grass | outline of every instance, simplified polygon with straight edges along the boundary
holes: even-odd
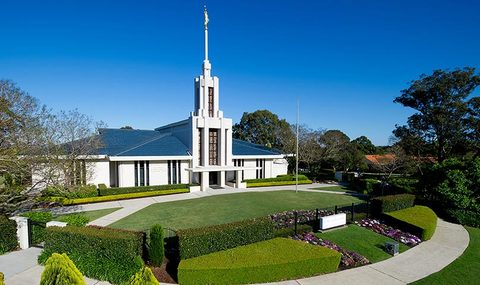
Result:
[[[411,284],[418,285],[442,284],[457,285],[470,285],[479,284],[478,278],[480,275],[480,260],[479,256],[480,248],[480,229],[476,228],[466,227],[470,237],[470,241],[468,246],[464,253],[457,259],[442,270]]]
[[[393,222],[398,224],[400,228],[404,227],[404,230],[413,232],[413,234],[420,235],[419,237],[423,240],[429,240],[433,235],[435,231],[437,223],[437,217],[434,211],[429,208],[425,206],[417,206],[419,205],[413,207],[391,212],[385,213],[386,217]]]
[[[352,190],[349,186],[339,185],[335,186],[329,186],[325,187],[309,188],[312,190],[321,190],[337,192],[349,192],[356,193],[356,191]]]
[[[71,213],[74,214],[83,215],[89,219],[89,221],[93,221],[97,219],[107,215],[120,209],[121,208],[109,208],[111,209],[106,209],[90,211],[81,212],[75,213]],[[54,220],[59,221],[64,221],[65,217],[72,214],[64,214],[58,216],[54,218]]]
[[[384,251],[384,244],[388,241],[395,242],[395,240],[376,233],[367,229],[354,225],[349,225],[347,228],[339,229],[324,233],[317,234],[318,237],[324,239],[329,240],[344,248],[358,253],[364,256],[372,263],[382,261],[392,256]],[[409,249],[409,247],[399,242],[399,249],[401,253]]]
[[[361,202],[361,200],[353,196],[320,193],[304,192],[297,192],[285,190],[286,191],[256,192],[219,195],[208,197],[181,201],[162,203],[151,205],[111,225],[111,227],[135,230],[145,230],[155,223],[159,223],[166,227],[177,229],[192,228],[221,224],[263,216],[283,211],[297,209],[309,209],[322,208]]]
[[[181,261],[178,270],[179,284],[245,284],[277,281],[304,277],[337,271],[341,255],[334,250],[284,238],[277,238],[256,243]]]

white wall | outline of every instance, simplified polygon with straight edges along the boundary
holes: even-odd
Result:
[[[118,172],[119,178],[118,176],[119,183],[119,187],[134,187],[135,185],[134,166],[134,162],[132,161],[128,161],[126,162],[119,162],[118,165]]]
[[[149,166],[150,164],[150,185],[161,185],[168,184],[168,168],[167,161],[150,161]]]
[[[254,169],[252,170],[244,170],[244,180],[251,179],[256,179],[256,170]],[[256,161],[255,159],[251,160],[245,159],[244,162],[244,167],[256,167]]]
[[[89,172],[91,173],[86,175],[88,179],[87,184],[92,184],[97,185],[102,183],[108,186],[110,185],[110,176],[109,161],[107,160],[103,160],[99,161],[96,161],[88,162],[87,168],[87,172],[91,171]]]
[[[287,160],[282,158],[283,159],[276,159],[272,160],[272,167],[271,171],[272,175],[271,177],[276,177],[279,175],[284,175],[288,173],[288,164]]]

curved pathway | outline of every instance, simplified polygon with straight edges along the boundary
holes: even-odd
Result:
[[[282,282],[270,283],[268,284],[287,285],[292,285],[296,284],[305,285],[321,285],[325,284],[334,285],[388,285],[407,284],[423,278],[436,272],[442,269],[460,256],[468,246],[469,242],[469,235],[463,226],[446,222],[438,218],[438,223],[435,233],[431,239],[403,253],[384,261],[361,267],[309,278]]]

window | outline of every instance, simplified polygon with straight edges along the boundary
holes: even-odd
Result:
[[[198,155],[199,159],[198,165],[201,166],[202,166],[202,162],[203,154],[202,156],[203,151],[202,146],[203,145],[202,140],[202,130],[200,129],[198,129],[199,137],[199,151]]]
[[[135,186],[149,186],[149,181],[150,177],[149,172],[149,161],[134,161],[134,166],[135,182]]]
[[[265,160],[263,159],[256,159],[256,166],[261,168],[259,169],[257,169],[256,172],[256,178],[259,179],[265,178],[265,172],[264,174],[265,166]]]
[[[209,130],[209,165],[218,165],[218,130]]]
[[[212,117],[214,116],[214,89],[213,87],[209,87],[208,90],[208,108],[209,116]]]
[[[168,168],[168,184],[180,184],[181,182],[181,161],[179,160],[170,160],[167,162]]]
[[[234,159],[234,166],[236,166],[243,167],[244,165],[244,160],[242,159]],[[241,181],[242,180],[243,182],[244,178],[244,170],[242,170],[241,174],[242,173]]]

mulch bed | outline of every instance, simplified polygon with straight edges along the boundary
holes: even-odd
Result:
[[[152,271],[157,280],[161,283],[171,283],[175,284],[177,283],[176,278],[176,272],[172,272],[171,267],[174,267],[166,257],[163,263],[160,267],[154,267],[149,265],[149,267]]]

